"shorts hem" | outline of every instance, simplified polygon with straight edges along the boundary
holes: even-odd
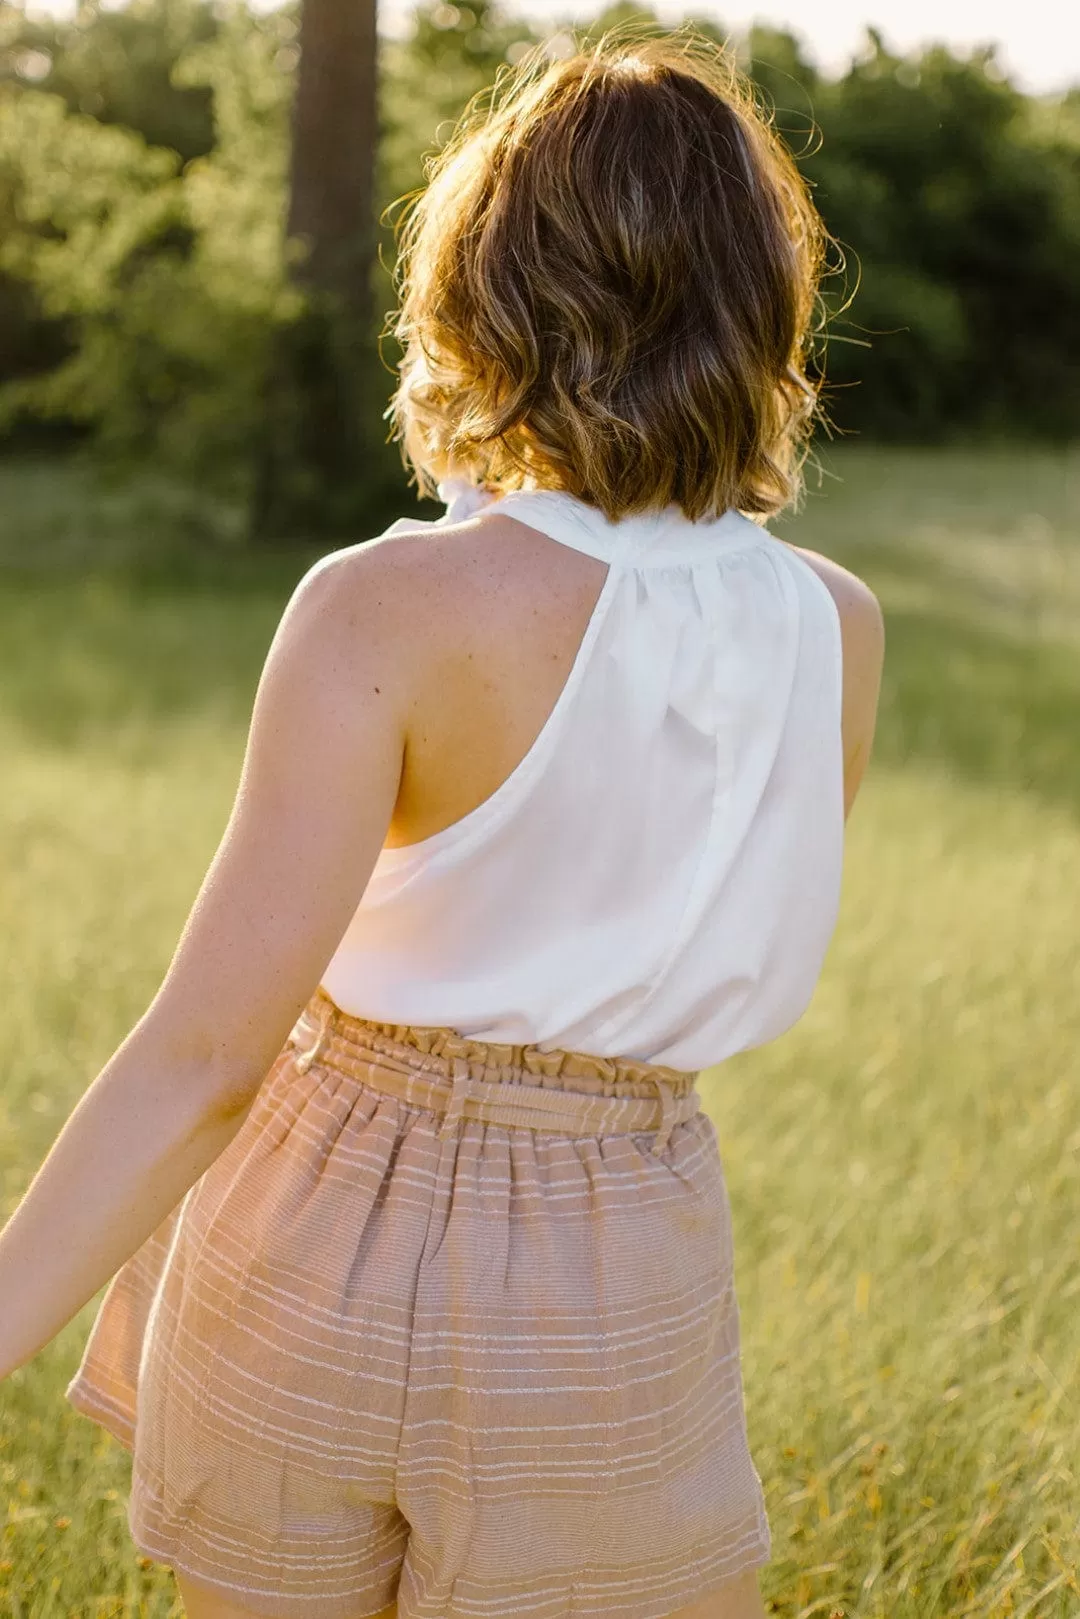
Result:
[[[84,1378],[75,1377],[65,1390],[65,1397],[75,1410],[104,1428],[130,1454],[134,1455],[135,1433],[135,1423],[131,1416]]]
[[[363,1589],[345,1590],[309,1590],[255,1589],[245,1582],[243,1570],[229,1575],[187,1544],[180,1527],[174,1530],[154,1505],[154,1490],[143,1487],[138,1477],[134,1475],[128,1504],[127,1521],[131,1543],[140,1554],[204,1585],[223,1598],[263,1619],[372,1619],[395,1601],[400,1578],[400,1561],[382,1588],[370,1594]],[[251,1563],[255,1568],[256,1554],[252,1550]]]
[[[165,1550],[144,1533],[131,1531],[130,1537],[137,1552],[180,1576],[190,1578],[234,1604],[250,1610],[259,1619],[373,1619],[395,1600],[394,1595],[378,1600],[361,1615],[357,1610],[363,1596],[325,1597],[317,1594],[277,1596],[259,1592],[209,1573],[202,1566],[188,1566],[183,1553]]]
[[[558,1576],[550,1585],[538,1578],[529,1582],[526,1619],[608,1619],[617,1612],[618,1619],[668,1619],[685,1607],[707,1600],[739,1577],[770,1563],[772,1555],[771,1535],[766,1524],[725,1554],[717,1555],[715,1536],[668,1563],[668,1575],[656,1574],[650,1579],[647,1565],[640,1565],[637,1582],[620,1579],[617,1568],[609,1565],[588,1572],[588,1549],[583,1547],[582,1574]],[[426,1590],[411,1567],[398,1595],[398,1619],[486,1619],[501,1611],[518,1611],[526,1588],[511,1581],[490,1584],[459,1578],[450,1592]],[[631,1588],[612,1590],[613,1583]],[[702,1572],[686,1574],[696,1565]]]

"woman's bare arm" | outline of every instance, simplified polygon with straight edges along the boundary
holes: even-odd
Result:
[[[400,549],[374,545],[336,553],[315,565],[298,585],[276,630],[258,686],[238,791],[225,832],[193,905],[168,971],[151,1004],[77,1104],[0,1237],[0,1378],[42,1349],[151,1234],[231,1140],[338,944],[365,888],[392,819],[405,751],[410,618]]]

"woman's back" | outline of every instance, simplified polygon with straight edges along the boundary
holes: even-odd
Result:
[[[693,1070],[780,1034],[800,1015],[812,993],[838,910],[844,817],[840,621],[829,591],[808,564],[765,530],[733,511],[714,522],[689,523],[677,509],[609,522],[593,507],[559,490],[507,494],[465,528],[455,526],[470,497],[459,492],[442,524],[395,523],[386,539],[419,531],[432,551],[434,620],[418,635],[418,714],[392,833],[346,935],[321,978],[326,990],[344,1009],[387,1022],[447,1025],[478,1038],[632,1056]],[[456,614],[436,581],[449,573]]]

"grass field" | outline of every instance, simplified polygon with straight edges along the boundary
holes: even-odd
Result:
[[[774,1558],[761,1581],[773,1611],[787,1619],[1029,1619],[1076,1619],[1080,1598],[1080,453],[889,453],[850,446],[824,454],[828,475],[797,518],[773,526],[782,536],[832,555],[867,578],[886,608],[887,659],[875,756],[848,828],[842,914],[816,997],[793,1031],[710,1072],[703,1087],[720,1139],[733,1203],[749,1426],[773,1524]],[[151,487],[102,495],[87,474],[0,466],[0,747],[0,1217],[10,1212],[75,1101],[154,995],[231,804],[257,672],[281,608],[307,557],[249,563],[233,555],[227,513],[218,526],[218,563],[186,582],[176,557],[199,529],[198,503]],[[125,1530],[128,1454],[63,1401],[95,1306],[0,1389],[0,1612],[8,1619],[160,1619],[180,1613],[169,1573],[136,1557]],[[143,578],[126,566],[135,542],[151,542],[163,565]]]

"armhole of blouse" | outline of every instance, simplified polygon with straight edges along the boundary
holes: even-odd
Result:
[[[811,588],[816,590],[829,623],[829,656],[832,669],[832,692],[837,728],[840,729],[843,711],[844,679],[842,626],[838,606],[828,586],[808,560],[769,531],[764,530],[774,544],[811,582]]]
[[[475,808],[435,834],[416,842],[382,849],[376,863],[376,870],[403,873],[413,864],[451,854],[455,859],[472,850],[477,841],[495,830],[525,800],[554,755],[574,701],[586,675],[617,590],[627,571],[619,558],[608,562],[608,569],[579,643],[570,669],[545,720],[525,754],[499,785]]]
[[[838,810],[837,845],[841,862],[846,841],[846,815],[844,807],[846,792],[846,764],[843,736],[843,713],[844,679],[842,626],[839,608],[828,586],[806,558],[770,534],[769,538],[811,582],[811,588],[816,590],[828,625],[828,656],[832,670],[831,691],[832,717],[831,721],[836,758],[839,764],[838,777],[835,786]]]

